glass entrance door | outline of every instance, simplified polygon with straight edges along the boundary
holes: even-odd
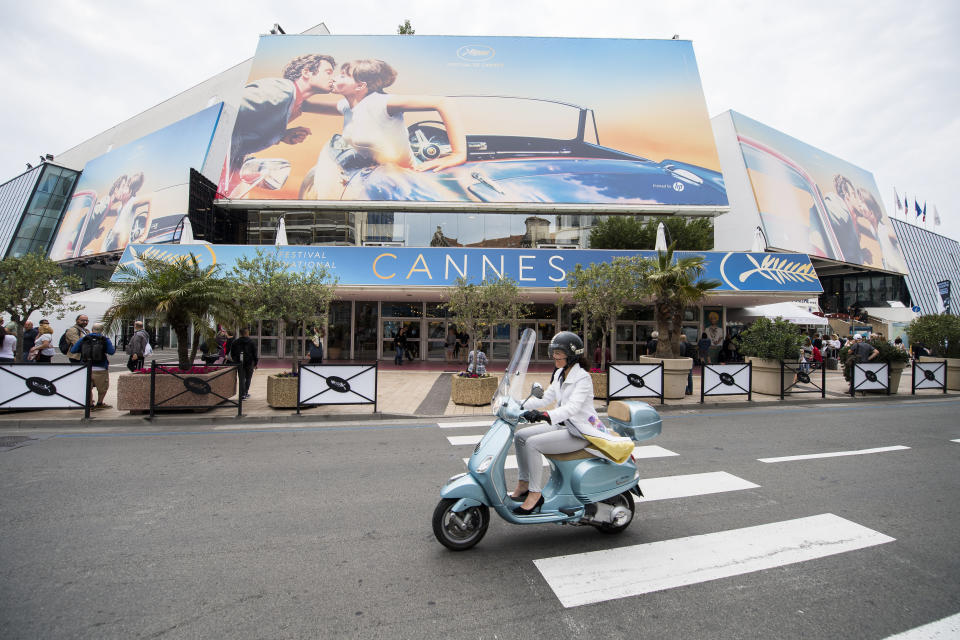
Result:
[[[395,354],[394,337],[402,326],[406,331],[406,348],[403,355],[405,362],[420,361],[421,347],[421,320],[406,318],[382,318],[380,323],[381,333],[381,359],[393,360]]]

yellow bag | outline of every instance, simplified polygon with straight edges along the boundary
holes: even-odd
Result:
[[[619,464],[628,460],[634,449],[634,442],[629,438],[622,437],[613,439],[606,439],[587,435],[582,436],[608,458]]]

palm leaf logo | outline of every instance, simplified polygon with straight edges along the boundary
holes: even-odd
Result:
[[[811,263],[804,263],[792,261],[785,257],[779,258],[771,254],[766,255],[759,264],[751,254],[746,254],[747,259],[753,264],[755,268],[741,273],[738,280],[742,283],[755,273],[769,280],[782,284],[786,282],[814,282],[818,279]]]

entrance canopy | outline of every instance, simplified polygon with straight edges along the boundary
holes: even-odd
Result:
[[[779,317],[795,324],[808,325],[829,325],[828,319],[816,315],[810,312],[794,303],[786,302],[777,303],[745,308],[742,312],[744,316],[753,317],[765,317],[773,319]]]

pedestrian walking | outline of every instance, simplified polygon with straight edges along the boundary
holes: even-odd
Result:
[[[53,329],[46,320],[41,320],[38,329],[38,336],[33,347],[30,352],[27,358],[39,363],[50,363],[56,351],[53,345]]]
[[[686,335],[681,333],[679,337],[679,345],[678,350],[681,357],[688,357],[695,361],[697,357],[697,348],[691,343],[687,341]],[[692,368],[688,370],[688,378],[685,391],[685,395],[692,395],[693,391]]]
[[[453,362],[455,357],[457,341],[457,333],[452,325],[448,330],[444,344],[445,348],[445,358],[447,363]]]
[[[465,362],[468,354],[470,338],[466,332],[460,332],[457,336],[457,344],[456,348],[458,352],[459,360],[461,363]]]
[[[79,352],[74,352],[73,347],[89,332],[86,328],[89,321],[87,315],[81,314],[75,319],[75,324],[66,330],[61,341],[60,348],[62,352],[66,354],[70,363],[76,365],[82,365],[83,363]]]
[[[33,347],[36,339],[39,333],[38,329],[34,327],[32,321],[27,320],[22,327],[24,328],[23,335],[22,354],[23,360],[27,360],[30,351]]]
[[[240,384],[240,394],[242,399],[246,399],[250,397],[248,393],[254,370],[258,367],[258,356],[256,346],[250,337],[248,328],[242,328],[240,331],[240,337],[235,340],[231,349],[231,357],[234,363],[240,364],[239,368],[242,374]]]
[[[393,345],[395,352],[394,363],[398,366],[402,366],[404,353],[406,350],[406,326],[400,326],[395,333],[393,340]]]
[[[145,360],[147,347],[149,346],[149,335],[144,329],[143,321],[136,321],[134,324],[134,333],[127,344],[126,351],[129,357],[126,366],[132,372],[145,368]]]
[[[655,356],[657,349],[658,344],[659,332],[657,331],[653,331],[650,338],[646,344],[646,356]]]
[[[324,338],[323,330],[315,326],[312,329],[309,345],[308,353],[310,358],[308,364],[322,364],[323,362],[324,353],[323,336]]]
[[[115,354],[115,347],[110,338],[102,334],[103,328],[103,323],[94,323],[90,331],[78,340],[71,348],[70,353],[80,356],[80,364],[91,364],[91,386],[97,389],[98,395],[97,402],[90,408],[95,409],[112,408],[105,402],[106,394],[109,388],[109,363],[108,356]]]
[[[700,339],[697,343],[697,349],[701,364],[710,364],[709,352],[712,345],[712,342],[705,332],[703,332]]]
[[[5,327],[0,326],[0,363],[10,363],[14,362],[14,355],[17,341],[15,335],[11,335]]]

